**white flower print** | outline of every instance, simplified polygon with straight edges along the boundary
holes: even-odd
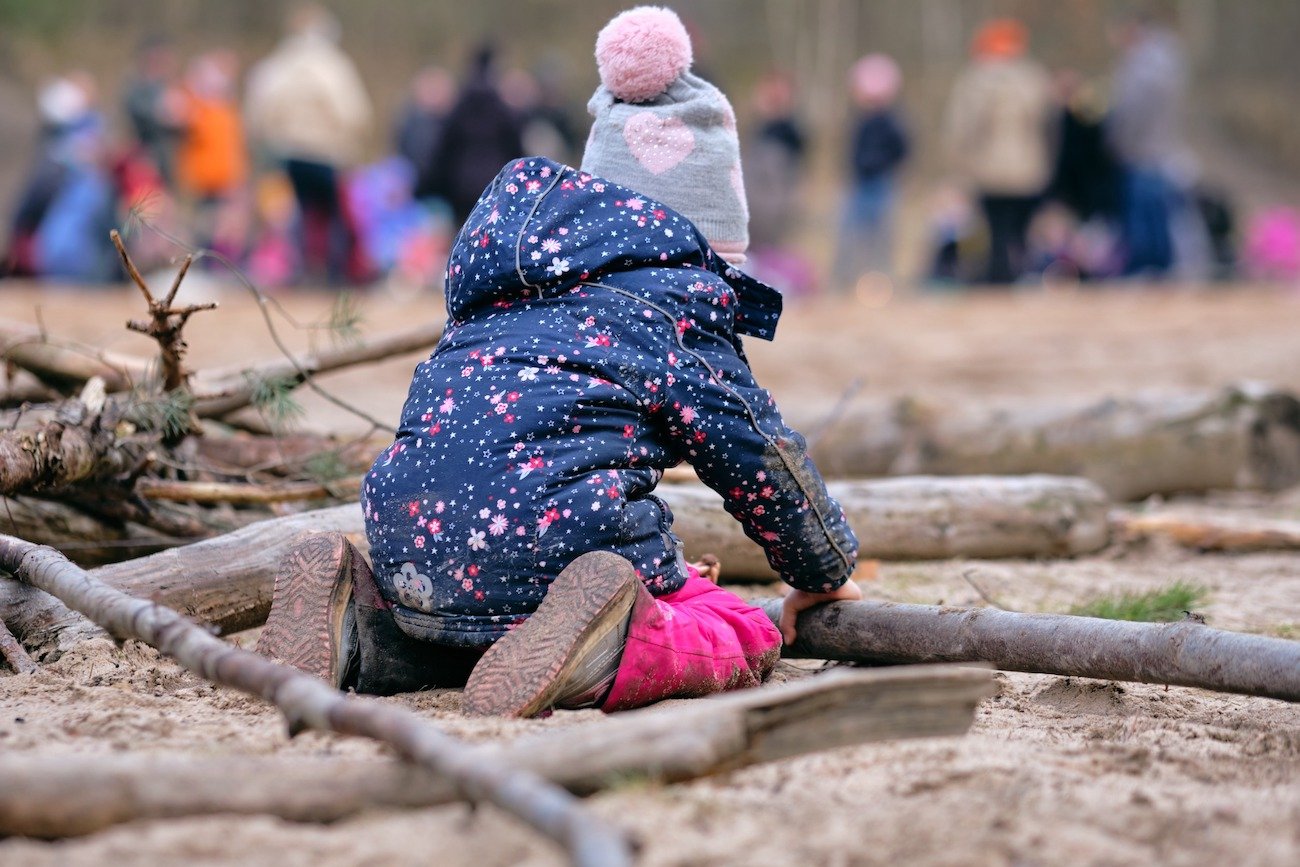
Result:
[[[499,536],[504,533],[508,526],[508,522],[506,518],[503,514],[498,514],[493,517],[488,529],[489,533],[494,536]]]
[[[547,266],[546,270],[552,273],[556,276],[560,276],[566,273],[570,270],[569,260],[566,258],[554,257],[551,265]]]
[[[490,510],[486,508],[479,510],[478,516],[480,519],[485,520],[489,518],[491,514]]]
[[[535,381],[537,377],[538,368],[534,367],[527,367],[519,371],[518,376],[521,380],[528,381]]]
[[[559,252],[561,248],[560,244],[557,240],[549,238],[542,242],[541,247],[544,252],[553,254]]]
[[[468,546],[474,550],[482,550],[487,547],[486,536],[484,532],[477,530],[471,530],[467,542]]]
[[[542,254],[537,251],[533,251],[529,254],[532,261],[538,261],[542,258]]]

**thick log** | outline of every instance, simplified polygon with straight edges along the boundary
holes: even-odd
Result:
[[[1139,623],[1055,614],[1025,614],[989,608],[966,609],[864,601],[833,603],[804,612],[797,621],[797,644],[783,649],[783,655],[875,664],[958,662],[986,662],[1004,670],[1192,687],[1300,702],[1300,642],[1218,630],[1190,620],[1171,624]],[[762,605],[775,624],[779,620],[781,600],[767,600]]]
[[[1300,550],[1300,521],[1249,519],[1239,517],[1197,517],[1172,514],[1121,514],[1114,517],[1114,525],[1124,537],[1131,540],[1154,537],[1168,538],[1180,545],[1197,551],[1242,553],[1262,551],[1289,551]]]
[[[1079,480],[1035,477],[968,479],[904,479],[832,484],[863,541],[862,558],[1024,557],[1081,554],[1104,547],[1108,533],[1106,500],[1093,485]],[[269,609],[275,567],[295,536],[307,529],[341,530],[364,552],[368,550],[360,507],[351,504],[255,523],[225,535],[131,561],[99,567],[94,574],[112,586],[137,596],[155,599],[207,624],[224,634],[261,625]],[[770,580],[774,577],[761,550],[722,509],[720,499],[702,485],[663,485],[658,491],[676,513],[674,526],[692,557],[711,552],[720,558],[726,580]],[[41,659],[98,632],[48,600],[42,603],[0,584],[0,615]]]
[[[1256,385],[1244,385],[1210,393],[1140,396],[1128,399],[1052,405],[929,407],[918,401],[859,408],[838,418],[816,436],[812,452],[823,472],[831,477],[868,477],[923,474],[946,475],[1050,473],[1090,478],[1117,500],[1135,500],[1151,495],[1224,489],[1278,490],[1300,482],[1300,402],[1294,394]]]
[[[363,550],[367,548],[359,504],[351,504],[254,523],[218,537],[133,560],[96,568],[91,574],[113,588],[167,605],[226,634],[261,625],[269,612],[274,569],[298,535],[308,530],[341,531]],[[0,619],[8,623],[13,631],[38,658],[53,657],[84,639],[103,634],[99,628],[46,594],[38,594],[9,582],[0,582]]]
[[[187,544],[196,538],[164,533],[129,520],[107,520],[66,503],[29,497],[7,498],[0,498],[0,530],[27,540],[56,548],[84,567],[120,561]],[[202,538],[213,534],[215,527],[197,537]]]
[[[56,551],[9,536],[0,536],[0,568],[24,583],[55,596],[119,638],[143,640],[210,682],[261,698],[275,705],[286,717],[291,735],[309,729],[370,738],[391,747],[399,756],[446,780],[464,801],[494,804],[566,848],[574,865],[623,865],[632,863],[630,840],[586,811],[573,796],[532,773],[507,766],[482,750],[455,740],[414,713],[389,703],[349,696],[296,669],[226,643],[165,606],[128,596],[93,578]]]
[[[620,714],[600,721],[538,734],[489,750],[503,765],[530,771],[577,794],[589,794],[633,778],[658,783],[682,781],[811,752],[889,739],[960,735],[969,728],[978,699],[995,691],[988,669],[949,666],[916,666],[870,671],[839,671],[797,682]],[[213,759],[83,755],[74,757],[10,756],[0,760],[0,834],[56,838],[91,833],[120,822],[209,814],[269,814],[293,821],[329,822],[375,808],[420,808],[451,802],[457,795],[448,782],[404,763],[232,757]]]
[[[986,477],[963,478],[918,477],[869,481],[830,482],[828,488],[841,504],[861,543],[861,557],[885,560],[1070,556],[1095,552],[1109,544],[1108,501],[1102,490],[1086,480],[1048,476]],[[762,550],[745,536],[739,524],[723,511],[721,498],[701,484],[662,485],[656,492],[674,512],[674,530],[683,541],[689,556],[705,552],[717,554],[728,580],[775,580]]]

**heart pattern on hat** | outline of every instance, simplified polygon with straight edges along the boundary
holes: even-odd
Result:
[[[623,135],[631,153],[644,168],[656,175],[663,174],[683,162],[693,151],[696,143],[694,132],[677,117],[662,117],[650,111],[643,111],[631,116],[624,126]]]

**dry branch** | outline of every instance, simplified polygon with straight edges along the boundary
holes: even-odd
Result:
[[[44,382],[56,388],[77,388],[96,375],[104,380],[110,391],[128,390],[134,382],[142,381],[146,376],[148,362],[141,358],[101,350],[73,341],[51,339],[37,328],[9,321],[0,321],[0,358],[28,371]]]
[[[875,664],[958,662],[986,662],[1005,670],[1193,687],[1300,702],[1300,642],[1217,630],[1192,621],[1169,624],[1140,623],[1051,614],[1024,614],[987,608],[965,609],[877,602],[832,603],[803,613],[797,622],[798,642],[782,651],[784,655]],[[768,600],[762,605],[775,623],[780,618],[781,600]]]
[[[1140,499],[1150,495],[1237,488],[1277,490],[1300,482],[1300,400],[1292,393],[1257,385],[1245,385],[1217,391],[1176,395],[1149,395],[1082,404],[952,407],[907,400],[888,406],[863,407],[846,414],[825,431],[812,450],[821,470],[831,477],[865,477],[924,474],[947,475],[1049,473],[1090,478],[1117,500]]]
[[[963,734],[970,726],[978,699],[993,692],[990,671],[976,667],[918,666],[872,671],[840,671],[798,682],[707,699],[678,702],[525,738],[489,750],[500,763],[537,774],[578,794],[588,794],[634,778],[657,782],[681,781],[815,751],[889,739]],[[128,756],[78,757],[12,756],[0,761],[0,833],[53,838],[90,833],[119,822],[208,814],[269,814],[296,821],[334,821],[367,809],[426,807],[450,802],[457,796],[449,783],[403,763],[254,758],[190,759]]]
[[[221,417],[251,404],[257,383],[276,380],[300,382],[309,375],[316,375],[428,349],[437,343],[442,334],[442,323],[434,322],[405,331],[382,335],[366,342],[329,348],[295,360],[280,358],[254,367],[240,366],[222,371],[205,372],[195,376],[196,411],[200,417]]]
[[[143,640],[209,681],[262,698],[274,704],[286,717],[291,734],[310,729],[371,738],[390,746],[399,756],[449,781],[461,799],[494,804],[567,848],[574,863],[588,865],[631,864],[630,845],[623,835],[588,814],[572,796],[533,774],[512,769],[480,750],[452,739],[411,712],[391,704],[348,696],[293,668],[230,645],[166,607],[120,593],[80,569],[56,551],[7,536],[0,536],[0,567],[28,585],[55,596],[119,637]]]
[[[1201,518],[1171,514],[1153,515],[1136,515],[1123,514],[1113,517],[1116,528],[1128,539],[1159,537],[1168,538],[1182,546],[1200,551],[1239,553],[1276,550],[1300,550],[1300,521],[1229,518]]]

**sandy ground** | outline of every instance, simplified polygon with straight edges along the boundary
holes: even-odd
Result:
[[[646,864],[905,864],[1288,865],[1300,863],[1300,708],[1279,702],[1189,690],[1007,673],[966,737],[889,743],[822,753],[684,785],[624,787],[590,799],[592,809],[641,837]],[[1300,296],[1284,292],[1055,293],[969,299],[904,297],[883,305],[825,302],[791,310],[776,344],[751,346],[759,378],[806,421],[818,419],[856,381],[859,400],[923,394],[927,399],[1005,401],[1206,387],[1252,378],[1300,389]],[[311,734],[288,742],[278,716],[251,698],[211,688],[141,646],[89,643],[29,677],[0,674],[0,750],[93,755],[127,750],[197,755],[253,754],[378,755],[370,744]],[[326,827],[295,825],[271,819],[223,817],[135,824],[66,843],[0,841],[0,864],[406,864],[491,865],[560,863],[558,852],[492,809],[472,813],[458,806],[408,812],[378,812]],[[1149,543],[1072,561],[962,561],[888,564],[864,588],[870,598],[980,605],[966,572],[1004,608],[1060,612],[1097,594],[1159,587],[1179,578],[1201,584],[1209,593],[1200,610],[1214,626],[1293,637],[1300,635],[1300,554],[1203,556]],[[41,296],[42,316],[49,330],[125,351],[145,351],[141,339],[118,330],[138,299],[125,293]],[[221,364],[272,355],[253,308],[231,294],[222,312],[194,319],[191,342],[195,364]],[[470,740],[496,739],[592,719],[594,712],[560,713],[545,721],[483,723],[463,717],[455,691],[395,698]],[[334,377],[329,385],[383,418],[395,417],[411,366],[409,358]],[[1187,505],[1198,510],[1300,518],[1300,492],[1276,496],[1218,495]],[[364,301],[368,329],[375,332],[439,313],[437,300],[375,296]],[[33,321],[34,294],[18,289],[0,294],[0,316]],[[329,297],[307,295],[286,302],[304,320],[325,314]],[[346,416],[308,400],[313,427],[347,427]],[[813,676],[786,665],[781,678]]]

